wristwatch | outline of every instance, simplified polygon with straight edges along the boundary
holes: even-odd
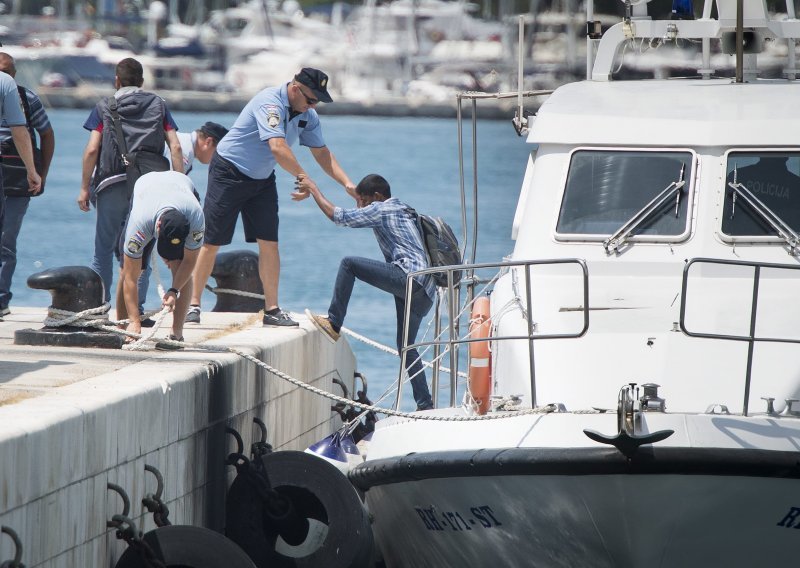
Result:
[[[167,291],[168,293],[171,292],[175,294],[176,298],[180,297],[179,296],[179,290],[171,287]]]

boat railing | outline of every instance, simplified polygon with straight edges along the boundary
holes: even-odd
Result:
[[[527,131],[528,125],[527,118],[523,116],[522,99],[552,95],[552,90],[520,91],[495,93],[475,92],[471,91],[458,93],[456,97],[457,107],[457,130],[459,165],[459,176],[460,204],[462,235],[462,260],[467,263],[475,262],[478,234],[478,151],[477,122],[478,118],[477,101],[482,100],[517,98],[519,106],[512,121],[513,126],[518,135],[522,136]],[[467,213],[467,199],[465,170],[464,135],[464,101],[471,101],[471,153],[470,158],[472,182],[472,191],[471,195],[472,215],[471,222],[468,226]],[[471,225],[472,243],[468,247],[468,229]]]
[[[757,335],[756,328],[758,317],[758,304],[762,273],[763,269],[782,271],[800,271],[800,266],[794,265],[702,258],[698,257],[687,261],[683,273],[679,325],[682,332],[691,337],[746,342],[748,345],[742,415],[747,416],[749,401],[753,366],[754,348],[756,343],[761,342],[800,344],[800,339]],[[692,331],[686,326],[687,308],[687,301],[689,289],[689,279],[692,268],[702,264],[734,266],[753,269],[749,323],[749,334],[733,334]]]
[[[470,317],[476,286],[483,284],[486,288],[477,294],[491,293],[491,288],[500,276],[512,270],[520,270],[523,276],[517,275],[512,279],[515,300],[519,300],[519,307],[525,319],[526,333],[514,335],[491,335],[492,343],[499,341],[527,340],[531,393],[531,406],[536,405],[534,341],[552,339],[579,338],[587,333],[589,326],[589,284],[588,269],[584,260],[575,258],[508,261],[496,263],[475,263],[425,269],[408,274],[406,285],[406,298],[410,298],[415,277],[437,274],[446,274],[448,285],[437,294],[432,319],[433,339],[423,339],[414,343],[408,343],[408,324],[411,314],[410,301],[405,303],[404,327],[402,331],[403,345],[400,351],[400,367],[395,407],[399,409],[402,401],[403,376],[410,350],[433,349],[431,387],[434,405],[438,407],[438,396],[441,371],[449,373],[450,406],[456,406],[458,387],[459,365],[459,346],[487,339],[471,337],[467,326],[467,334],[461,335],[462,320]],[[533,291],[536,281],[532,270],[537,267],[555,267],[559,265],[575,265],[579,270],[581,285],[581,301],[582,323],[580,328],[572,332],[554,333],[540,333],[534,320]],[[493,273],[492,279],[481,279],[475,274],[480,271]],[[442,362],[447,362],[450,367],[444,367]],[[466,298],[462,304],[462,295]]]

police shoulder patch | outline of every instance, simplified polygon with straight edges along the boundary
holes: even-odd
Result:
[[[137,254],[141,249],[142,243],[134,238],[131,238],[128,242],[126,247],[128,251],[133,254]]]

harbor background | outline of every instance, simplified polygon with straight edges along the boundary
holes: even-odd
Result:
[[[323,132],[327,143],[355,183],[368,173],[380,173],[390,182],[394,195],[422,212],[444,217],[461,237],[457,121],[445,119],[323,116]],[[82,152],[89,134],[81,128],[89,111],[65,109],[47,109],[56,134],[56,152],[43,196],[32,199],[18,241],[18,263],[14,280],[12,306],[49,306],[49,294],[26,287],[27,277],[49,267],[90,264],[93,250],[95,212],[83,213],[77,207]],[[289,196],[294,183],[290,176],[279,169],[277,173],[280,213],[280,245],[282,265],[279,300],[284,309],[301,313],[305,307],[325,314],[331,294],[340,258],[347,255],[382,258],[371,230],[338,228],[324,216],[311,199],[294,203]],[[478,179],[480,207],[478,261],[492,261],[512,252],[511,229],[516,201],[530,147],[516,135],[510,121],[478,120],[478,157],[482,164]],[[362,283],[356,285],[345,326],[386,345],[395,346],[395,308],[389,296]],[[398,359],[350,338],[360,371],[367,376],[373,401],[393,382],[399,370]],[[319,169],[307,148],[298,148],[297,157],[331,200],[343,207],[355,205],[342,189]],[[230,113],[174,113],[180,130],[193,130],[209,119],[230,126],[237,115]],[[206,193],[207,167],[196,162],[190,175],[202,197]],[[256,249],[245,242],[240,222],[231,245],[220,250]],[[158,308],[156,278],[152,278],[146,308]],[[204,293],[203,310],[211,310],[216,300],[212,293]],[[465,153],[471,153],[470,126],[466,122],[464,138]],[[160,263],[159,275],[168,281],[167,268]],[[466,168],[468,191],[472,188],[471,168]]]

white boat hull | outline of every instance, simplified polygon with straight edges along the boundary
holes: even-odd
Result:
[[[374,519],[374,531],[389,568],[458,566],[629,567],[660,566],[690,567],[787,565],[796,560],[800,535],[799,470],[787,452],[772,452],[777,458],[770,466],[769,452],[741,450],[705,453],[701,462],[691,457],[680,460],[681,450],[677,450],[667,464],[647,459],[644,473],[611,473],[629,467],[615,448],[596,450],[576,450],[572,454],[550,449],[536,459],[534,450],[525,460],[519,451],[504,464],[504,452],[491,451],[497,474],[462,455],[463,461],[446,453],[428,455],[370,464],[374,480],[395,480],[371,486],[367,493],[367,502]],[[528,475],[500,473],[504,470],[530,470]],[[444,475],[448,467],[465,475]],[[468,475],[474,469],[488,474]]]

